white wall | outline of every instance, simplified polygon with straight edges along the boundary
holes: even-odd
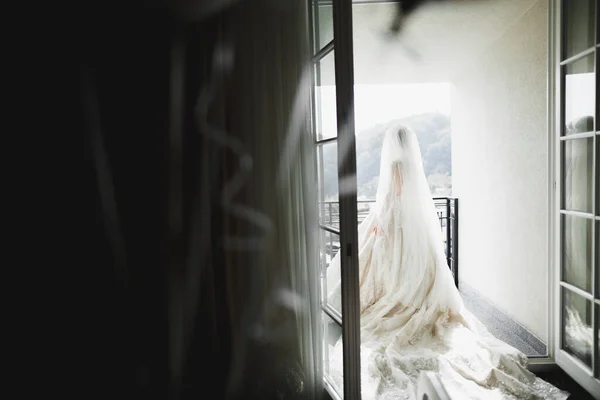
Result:
[[[472,288],[547,343],[548,244],[547,240],[549,207],[547,195],[548,182],[547,115],[547,0],[538,0],[484,52],[468,64],[455,78],[452,97],[453,192],[460,200],[459,252],[460,256],[459,273],[460,282]]]
[[[389,34],[389,28],[398,6],[393,3],[353,4],[353,13],[354,78],[356,84],[379,84],[437,82],[448,82],[474,58],[480,55],[502,36],[508,27],[513,25],[537,0],[484,0],[474,1],[430,2],[419,8],[406,20],[402,33],[392,38]],[[323,45],[333,38],[332,11],[330,6],[319,7],[320,13],[320,35]],[[331,59],[323,64],[323,84],[334,84],[333,63]]]

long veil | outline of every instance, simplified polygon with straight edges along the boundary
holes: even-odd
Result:
[[[361,281],[361,324],[364,329],[363,336],[373,330],[379,337],[387,331],[398,339],[408,341],[416,339],[423,330],[434,325],[441,316],[447,317],[452,310],[458,315],[463,307],[462,301],[454,285],[451,273],[447,265],[443,247],[441,231],[436,215],[435,208],[425,176],[418,142],[415,133],[403,125],[393,125],[385,132],[382,148],[379,180],[375,204],[371,212],[358,228],[360,277]],[[328,301],[334,308],[341,309],[339,254],[333,258],[327,272]],[[385,282],[385,288],[377,283]]]

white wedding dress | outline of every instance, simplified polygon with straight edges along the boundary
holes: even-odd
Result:
[[[420,371],[433,371],[438,375],[452,399],[565,399],[569,395],[539,378],[527,370],[527,357],[516,349],[493,337],[477,319],[465,309],[446,262],[439,223],[424,172],[417,137],[411,130],[402,126],[394,126],[387,131],[383,142],[379,182],[374,209],[359,227],[359,268],[361,335],[361,382],[363,399],[417,399],[417,383]],[[328,302],[335,308],[341,311],[340,267],[338,253],[327,270]],[[337,387],[343,389],[342,368],[342,340],[331,347],[328,370]]]

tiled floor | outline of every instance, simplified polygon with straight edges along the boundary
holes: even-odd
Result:
[[[512,319],[500,311],[476,292],[463,284],[460,289],[463,300],[467,309],[479,319],[495,337],[514,347],[530,357],[543,356],[547,354],[546,346],[542,340],[538,338],[532,333]]]

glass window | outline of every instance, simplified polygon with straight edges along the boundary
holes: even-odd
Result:
[[[564,135],[574,134],[588,132],[593,132],[595,103],[595,89],[594,56],[592,55],[567,65],[564,68],[564,96]]]
[[[326,384],[331,384],[333,389],[342,397],[343,391],[343,347],[342,330],[340,325],[332,319],[324,312],[321,313],[322,318],[323,352],[323,369],[326,380]]]
[[[328,43],[334,38],[333,28],[333,14],[331,5],[318,5],[320,1],[318,0],[313,0],[313,17],[314,41],[313,52],[316,54]]]
[[[316,140],[322,140],[335,137],[337,136],[337,124],[335,74],[334,61],[334,51],[332,51],[321,60],[315,64],[314,69],[315,78],[314,99],[315,130]]]
[[[319,181],[320,223],[334,228],[339,230],[339,199],[337,154],[338,150],[337,141],[332,141],[317,146],[317,153]]]
[[[563,215],[563,241],[562,264],[562,280],[586,291],[592,293],[592,220],[575,216],[567,215]]]
[[[562,288],[563,306],[563,332],[562,349],[580,360],[591,368],[593,339],[592,320],[592,302],[565,288]]]
[[[564,16],[563,20],[564,30],[564,51],[563,60],[571,57],[594,46],[595,42],[595,0],[564,0]]]
[[[593,204],[592,200],[593,196],[593,138],[584,139],[566,140],[562,142],[563,152],[563,208],[569,210],[591,213],[593,212]]]
[[[339,285],[341,281],[341,277],[340,262],[330,263],[340,250],[340,238],[337,234],[323,230],[321,230],[321,265],[322,287],[322,297],[324,306],[328,306],[335,310],[340,315],[342,314],[341,303],[341,289]]]

